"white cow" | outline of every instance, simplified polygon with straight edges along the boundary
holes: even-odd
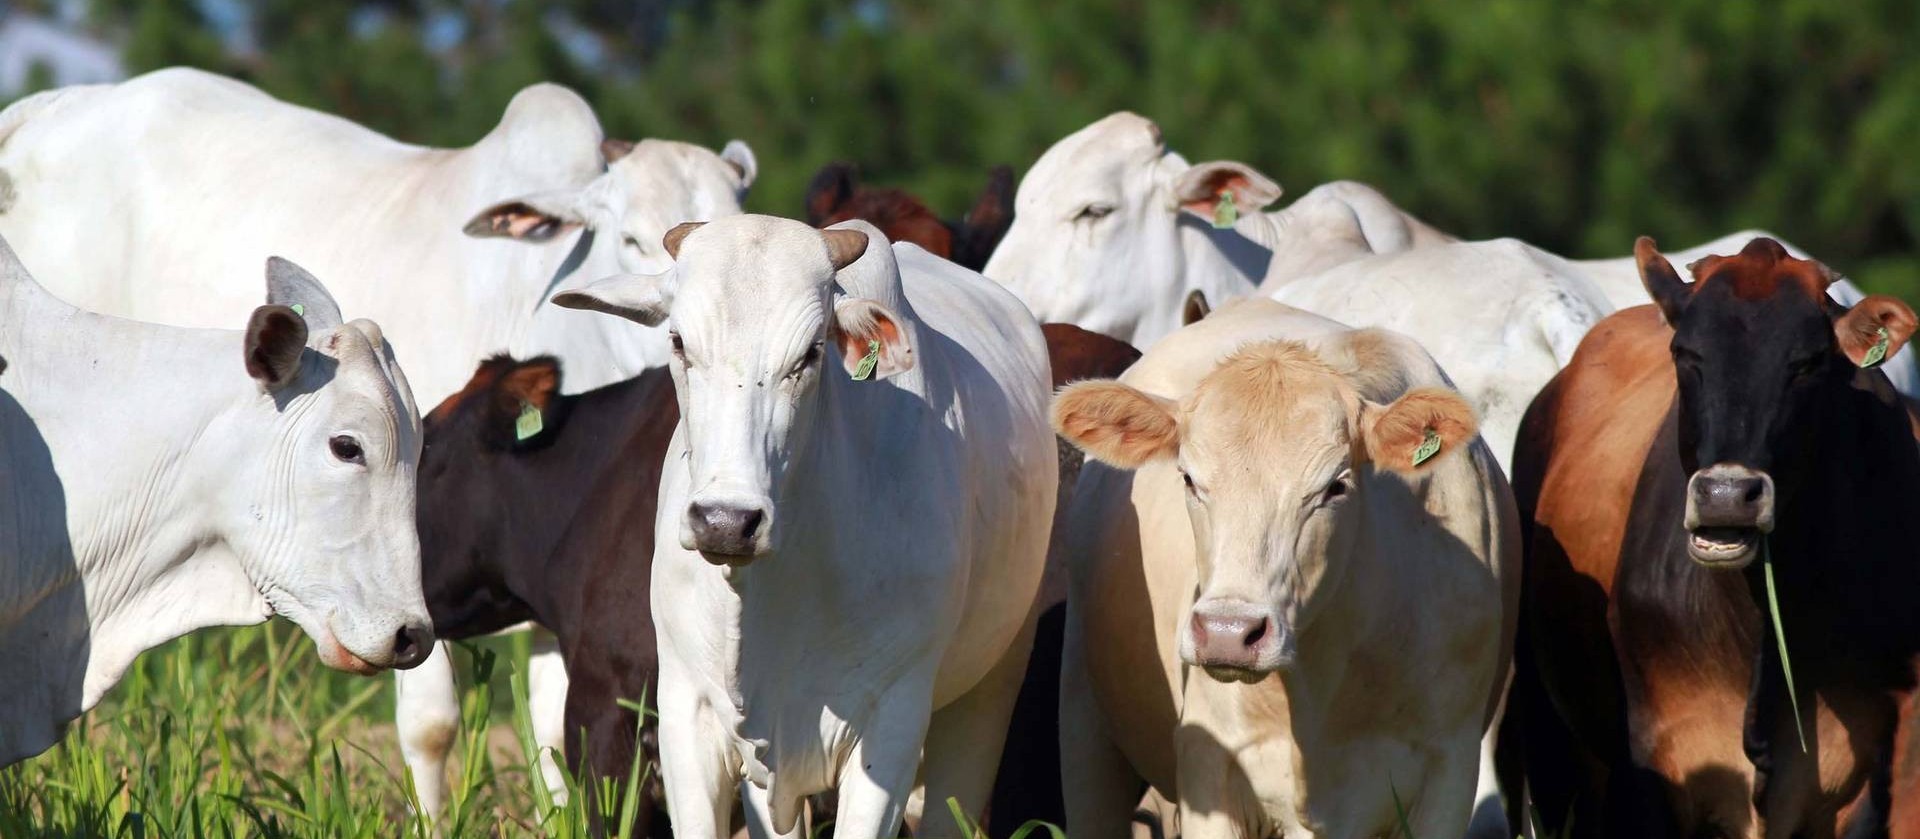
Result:
[[[1135,114],[1120,111],[1056,142],[1029,170],[1018,191],[1014,223],[984,271],[1013,290],[1041,320],[1069,322],[1122,339],[1144,349],[1182,323],[1187,295],[1198,290],[1213,306],[1251,294],[1257,285],[1264,293],[1360,258],[1458,241],[1405,212],[1373,188],[1349,181],[1324,184],[1279,211],[1257,211],[1281,197],[1281,187],[1252,167],[1231,160],[1192,165],[1166,148],[1157,125]],[[1624,306],[1648,303],[1631,258],[1568,261],[1536,249],[1527,262],[1550,262],[1576,285],[1583,279],[1596,285],[1572,296],[1603,301],[1602,316]],[[1886,368],[1901,392],[1920,396],[1920,373],[1911,351],[1903,350]],[[1679,260],[1736,252],[1761,231],[1737,233],[1679,253]],[[1431,332],[1413,331],[1453,376],[1464,377],[1463,360],[1430,343]],[[1223,194],[1233,196],[1233,230],[1213,229]],[[1374,322],[1355,307],[1320,313],[1361,327]],[[1862,295],[1851,283],[1832,285],[1830,294],[1849,306]],[[1392,305],[1421,307],[1426,299],[1417,285],[1411,296]],[[1588,318],[1590,313],[1570,310],[1553,316],[1553,320]],[[1481,299],[1487,309],[1506,310],[1510,302]],[[1502,462],[1511,454],[1490,437]],[[1445,323],[1434,327],[1457,331],[1459,324]]]
[[[257,623],[277,613],[300,625],[330,667],[361,673],[416,664],[428,653],[433,633],[421,591],[413,504],[422,433],[410,390],[377,326],[365,319],[346,323],[324,287],[285,260],[268,263],[267,303],[237,321],[245,331],[175,328],[99,316],[62,302],[35,283],[4,241],[0,241],[0,673],[0,766],[24,759],[51,747],[65,724],[99,702],[140,652],[200,627]]]
[[[654,570],[654,616],[660,639],[660,752],[675,833],[682,836],[726,837],[733,791],[743,778],[757,834],[794,832],[805,795],[838,787],[836,837],[895,837],[918,772],[935,809],[951,795],[977,817],[986,801],[1029,650],[1057,483],[1056,453],[1044,414],[1051,379],[1043,334],[1017,300],[986,279],[907,244],[891,246],[872,225],[851,221],[822,232],[791,220],[745,216],[677,228],[665,245],[678,259],[671,273],[614,279],[556,297],[554,302],[615,313],[645,324],[669,324],[677,347],[672,369],[683,413],[662,476],[658,533]],[[948,819],[928,816],[923,833],[954,834]]]
[[[205,327],[242,322],[256,297],[250,287],[234,281],[270,254],[284,254],[330,278],[346,306],[386,324],[402,350],[411,348],[413,382],[427,405],[437,404],[465,384],[476,361],[494,352],[559,355],[567,365],[569,389],[587,390],[630,377],[667,359],[665,338],[596,316],[543,304],[550,292],[617,273],[661,270],[670,263],[657,245],[672,225],[737,213],[758,168],[750,148],[736,140],[719,153],[672,141],[606,142],[588,104],[566,88],[541,83],[517,93],[496,128],[472,147],[444,150],[403,144],[341,118],[281,102],[244,83],[190,69],[169,69],[117,84],[63,88],[31,96],[0,112],[0,228],[55,292],[90,309],[155,322]],[[460,715],[449,662],[443,653],[401,678],[396,713],[403,749],[429,813],[444,802],[444,765]],[[543,639],[532,661],[532,700],[539,744],[555,750],[562,746],[565,673],[550,639]],[[565,794],[557,765],[543,758],[550,789]]]
[[[1061,696],[1061,736],[1068,823],[1076,837],[1124,837],[1141,780],[1180,803],[1182,834],[1190,839],[1265,836],[1359,839],[1400,835],[1402,811],[1414,837],[1458,837],[1475,802],[1476,746],[1506,682],[1518,600],[1518,516],[1505,479],[1439,367],[1412,340],[1383,330],[1355,330],[1290,307],[1255,298],[1232,305],[1160,342],[1117,381],[1072,384],[1054,402],[1055,428],[1094,458],[1080,473],[1063,535],[1071,578]]]

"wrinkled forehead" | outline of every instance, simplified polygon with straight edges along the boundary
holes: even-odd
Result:
[[[334,410],[345,419],[365,423],[368,431],[387,431],[410,441],[420,434],[420,423],[409,386],[388,346],[377,333],[370,335],[362,329],[360,320],[339,327],[319,340],[320,351],[336,361],[334,376],[326,386],[332,390]]]
[[[692,144],[648,139],[638,143],[630,153],[610,165],[609,172],[618,177],[625,186],[627,209],[630,219],[638,217],[664,229],[687,220],[703,220],[739,212],[736,177],[730,165],[712,151]]]
[[[1016,207],[1078,201],[1082,198],[1075,191],[1124,183],[1143,169],[1153,166],[1166,152],[1159,128],[1151,120],[1123,111],[1102,119],[1061,140],[1039,158],[1023,180],[1016,194]]]
[[[1235,354],[1201,381],[1183,403],[1182,443],[1203,451],[1237,453],[1264,459],[1296,457],[1312,459],[1347,450],[1351,442],[1352,415],[1359,403],[1350,384],[1304,346],[1292,343],[1264,345]]]
[[[794,310],[821,307],[835,276],[820,232],[800,222],[757,216],[736,216],[714,220],[698,228],[683,241],[675,268],[677,289],[673,306],[675,325],[685,326],[697,312],[720,312],[766,319],[794,314]],[[760,321],[763,326],[774,327],[772,322]]]

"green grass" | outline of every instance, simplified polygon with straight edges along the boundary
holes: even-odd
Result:
[[[198,632],[143,655],[100,706],[74,723],[59,744],[44,754],[0,772],[0,837],[15,839],[102,837],[372,837],[427,836],[427,825],[410,813],[411,788],[393,732],[392,677],[358,678],[320,666],[310,643],[294,626],[276,620],[263,626]],[[453,753],[448,806],[439,826],[443,837],[585,837],[589,820],[576,789],[569,806],[554,807],[533,764],[532,738],[525,697],[526,638],[493,639],[462,650],[454,663],[463,676],[463,728]],[[639,805],[631,795],[603,795],[617,836]],[[626,783],[606,782],[615,794],[638,788],[643,770],[637,761]]]

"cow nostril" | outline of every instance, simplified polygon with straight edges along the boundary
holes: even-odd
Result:
[[[1250,649],[1256,647],[1264,638],[1267,634],[1269,629],[1269,622],[1267,618],[1262,618],[1243,634],[1243,645]]]
[[[750,510],[743,513],[741,517],[740,534],[743,539],[750,540],[755,537],[764,519],[764,513],[759,510]]]
[[[1764,484],[1760,481],[1752,481],[1746,486],[1743,498],[1746,504],[1750,505],[1759,503],[1764,493]]]
[[[402,663],[408,663],[417,659],[423,647],[421,640],[413,630],[403,625],[396,632],[393,650],[396,661]]]

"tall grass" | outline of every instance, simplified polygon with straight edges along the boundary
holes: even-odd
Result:
[[[412,786],[400,758],[392,726],[392,678],[361,679],[325,669],[297,628],[276,620],[263,626],[198,632],[143,655],[101,705],[74,723],[59,744],[45,754],[0,772],[0,838],[25,839],[204,837],[428,837],[428,822],[414,815]],[[526,703],[524,637],[491,640],[463,651],[466,690],[447,808],[437,824],[441,837],[583,837],[590,822],[576,786],[569,805],[555,806],[539,778]],[[604,819],[612,835],[626,835],[645,773],[637,760],[627,782],[607,781]]]

